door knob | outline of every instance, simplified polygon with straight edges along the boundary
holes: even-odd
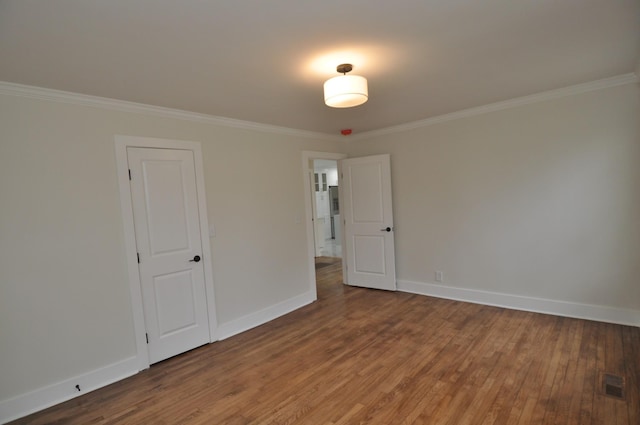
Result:
[[[392,228],[391,227],[387,227],[383,229],[380,230],[382,231],[391,232]]]
[[[196,263],[200,261],[201,259],[202,258],[198,255],[197,255],[192,259],[188,261],[191,262],[196,262]]]

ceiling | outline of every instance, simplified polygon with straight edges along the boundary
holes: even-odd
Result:
[[[312,1],[290,0],[0,0],[0,80],[178,109],[217,116],[336,135],[345,127],[357,134],[567,86],[634,72],[640,57],[640,0],[332,0]],[[354,64],[353,74],[364,75],[369,81],[370,100],[364,105],[347,109],[332,109],[323,104],[322,83],[336,74],[335,67],[344,61]]]

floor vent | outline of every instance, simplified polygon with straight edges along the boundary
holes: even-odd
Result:
[[[603,391],[605,395],[619,399],[625,399],[624,384],[624,378],[621,376],[610,374],[604,374],[602,381],[603,387]]]

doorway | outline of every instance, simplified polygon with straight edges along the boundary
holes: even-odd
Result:
[[[317,298],[316,258],[324,227],[316,222],[316,191],[315,160],[328,160],[339,161],[338,166],[339,170],[338,183],[342,180],[342,172],[345,180],[337,185],[343,187],[338,195],[340,204],[340,215],[341,229],[342,283],[376,289],[396,290],[394,234],[391,187],[390,158],[388,154],[346,159],[346,154],[314,152],[306,151],[302,154],[304,182],[310,292]],[[318,176],[318,186],[323,184],[322,176]],[[327,190],[330,184],[327,176]]]
[[[115,136],[117,170],[124,230],[124,237],[133,314],[137,364],[139,371],[148,368],[150,364],[202,344],[215,341],[216,321],[207,215],[201,145],[197,142],[193,142],[126,136]],[[154,230],[152,237],[139,231]],[[169,270],[162,268],[174,263],[175,267]],[[189,223],[181,227],[175,223]]]
[[[342,257],[342,226],[340,212],[339,181],[338,180],[338,162],[335,160],[319,159],[313,159],[313,173],[314,229],[314,236],[316,248],[316,257],[330,257],[335,258]]]
[[[338,161],[329,159],[313,159],[313,181],[314,229],[314,235],[316,248],[315,259],[316,286],[318,299],[325,299],[342,286],[342,224],[340,212],[340,192],[338,174]]]
[[[342,248],[343,242],[342,221],[340,213],[341,196],[339,190],[338,161],[345,158],[346,154],[304,151],[302,156],[305,187],[306,227],[307,231],[308,250],[309,281],[311,292],[315,294],[315,300],[322,292],[320,285],[325,285],[330,281],[334,286],[336,279],[341,286],[343,282],[342,258],[343,254]],[[332,276],[328,282],[326,277],[328,272]]]

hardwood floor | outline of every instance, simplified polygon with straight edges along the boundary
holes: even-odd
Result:
[[[640,424],[639,388],[640,356],[640,328],[635,328],[496,308],[408,294],[342,286],[339,263],[321,258],[327,265],[317,270],[319,301],[272,322],[229,339],[211,344],[155,365],[138,375],[20,420],[15,424],[141,424],[390,424],[510,424]],[[618,374],[626,378],[625,401],[602,394],[602,373]]]

